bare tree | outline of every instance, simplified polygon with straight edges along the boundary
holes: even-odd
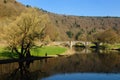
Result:
[[[44,30],[46,26],[46,24],[50,23],[49,22],[49,19],[47,14],[44,14],[40,13],[35,9],[29,9],[26,13],[22,13],[21,16],[17,17],[17,19],[8,26],[7,25],[4,29],[4,39],[8,42],[9,46],[12,50],[13,51],[17,53],[18,55],[19,53],[19,58],[29,57],[30,55],[30,49],[33,44],[34,44],[34,40],[36,39],[40,39],[42,35],[42,33]]]

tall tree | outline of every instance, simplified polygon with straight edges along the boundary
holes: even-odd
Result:
[[[119,35],[112,29],[109,29],[101,33],[97,36],[97,40],[104,43],[112,43],[110,44],[115,43],[116,43],[120,41]]]
[[[12,50],[13,51],[17,53],[18,55],[19,53],[19,58],[22,58],[30,56],[30,49],[33,44],[34,44],[34,40],[36,39],[40,39],[42,36],[42,32],[43,32],[45,28],[47,23],[49,23],[49,19],[47,15],[45,14],[40,13],[35,9],[27,9],[29,10],[25,13],[22,13],[21,16],[17,17],[17,19],[12,23],[8,26],[6,26],[4,30],[5,30],[4,33],[4,39],[8,42],[9,46]],[[21,50],[18,50],[19,49]]]
[[[67,31],[66,33],[69,38],[72,38],[74,34],[73,35],[72,31]]]
[[[94,35],[94,37],[93,41],[95,44],[97,48],[98,48],[101,42],[104,43],[110,43],[111,44],[120,42],[120,38],[118,34],[116,33],[117,32],[112,29],[107,29],[109,30],[106,30],[102,32],[100,32]]]

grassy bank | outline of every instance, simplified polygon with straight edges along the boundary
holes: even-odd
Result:
[[[45,56],[46,52],[47,54],[48,55],[53,55],[65,53],[64,52],[68,49],[64,47],[54,46],[45,46],[43,47],[35,47],[31,49],[31,54],[34,56]],[[11,53],[11,51],[3,47],[0,47],[0,59],[5,59],[12,58],[16,58],[19,56],[15,53]]]
[[[119,50],[120,48],[120,44],[105,44],[101,45],[102,50],[103,49],[110,50]]]

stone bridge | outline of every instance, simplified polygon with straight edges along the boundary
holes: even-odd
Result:
[[[91,42],[79,41],[57,41],[52,43],[54,43],[54,45],[64,45],[62,44],[67,45],[71,48],[75,45],[78,44],[82,44],[86,46],[87,45],[91,44]]]

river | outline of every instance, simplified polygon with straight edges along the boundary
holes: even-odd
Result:
[[[68,56],[63,56],[55,58],[51,58],[43,60],[37,60],[28,62],[24,62],[18,63],[17,62],[5,64],[0,64],[0,80],[120,80],[120,52],[118,51],[101,51],[98,53],[94,51],[96,50],[83,50],[87,53],[84,53],[82,49],[75,49],[77,50],[76,54]],[[86,52],[87,51],[89,52]]]

